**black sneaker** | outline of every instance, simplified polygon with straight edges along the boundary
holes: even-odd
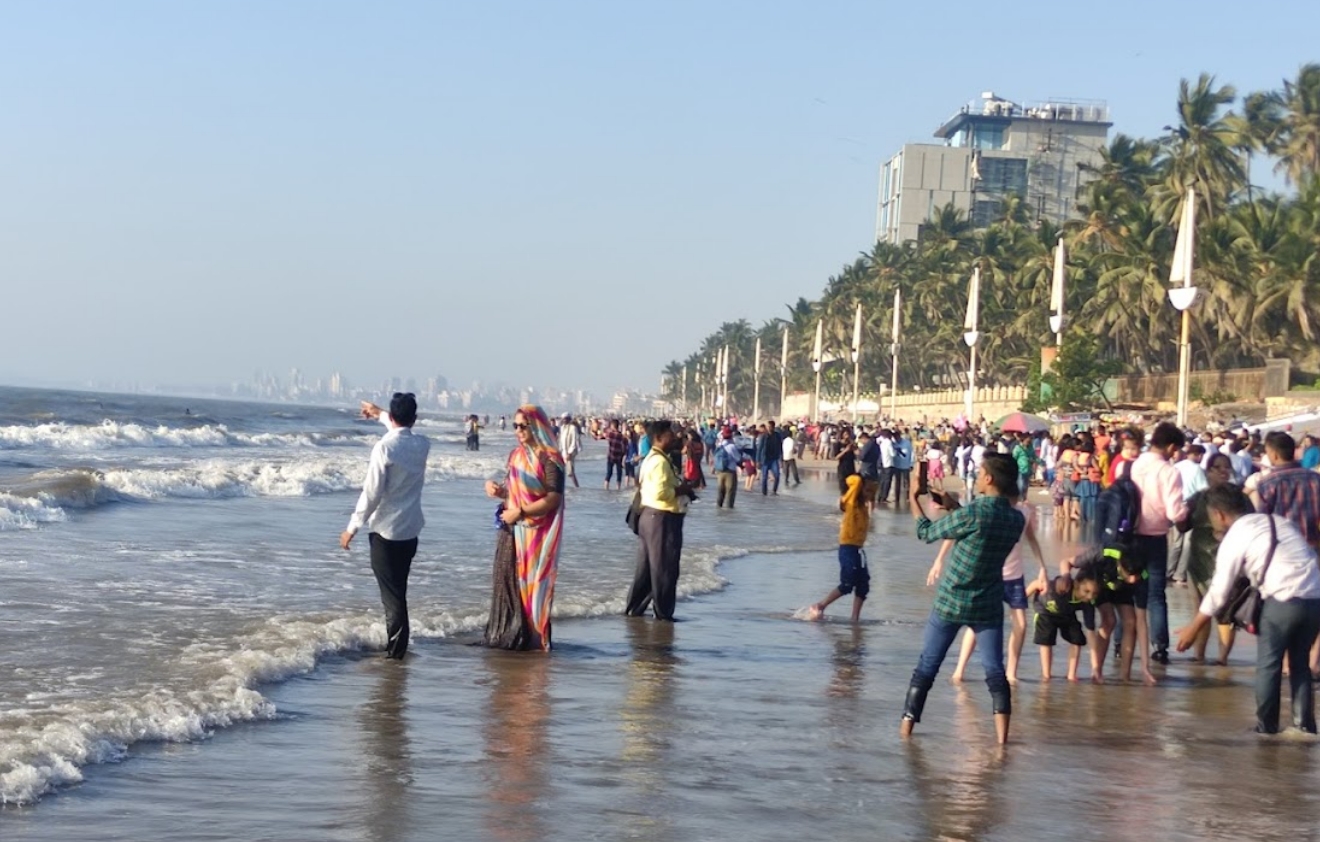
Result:
[[[1168,665],[1170,661],[1167,649],[1162,648],[1158,648],[1151,654],[1151,659],[1156,663],[1164,665]]]

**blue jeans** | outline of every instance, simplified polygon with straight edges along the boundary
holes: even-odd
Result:
[[[963,625],[942,619],[932,609],[923,633],[923,649],[912,677],[903,717],[919,722],[926,696],[933,684],[942,663]],[[970,626],[976,638],[977,647],[986,675],[986,683],[991,695],[993,713],[1011,714],[1011,694],[1004,667],[1004,649],[1003,626],[1002,620],[998,623]]]
[[[1134,539],[1133,551],[1146,565],[1147,577],[1136,583],[1135,594],[1136,608],[1146,610],[1151,644],[1157,650],[1167,650],[1170,643],[1166,592],[1168,573],[1168,548],[1167,535],[1154,536],[1136,535]]]
[[[773,491],[777,494],[780,480],[780,464],[778,460],[771,462],[767,462],[761,466],[761,488],[763,495],[768,494],[769,480],[772,473],[774,477]]]

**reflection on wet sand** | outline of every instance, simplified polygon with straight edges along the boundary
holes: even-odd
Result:
[[[624,775],[635,791],[638,808],[629,811],[629,837],[653,840],[670,838],[670,815],[657,803],[665,798],[668,787],[664,772],[675,720],[674,697],[674,668],[680,661],[674,651],[675,623],[654,621],[644,618],[632,618],[625,621],[627,638],[631,651],[624,702],[619,714],[623,739],[622,756]]]
[[[550,716],[550,698],[547,685],[550,665],[549,658],[540,653],[513,653],[491,652],[484,663],[491,675],[489,705],[484,723],[485,759],[489,767],[485,824],[492,838],[512,842],[538,842],[548,837],[548,829],[541,814],[548,792],[548,752],[547,727]]]
[[[382,659],[369,665],[380,674],[368,699],[359,709],[357,715],[361,728],[362,753],[365,760],[363,791],[366,796],[364,813],[365,837],[372,842],[399,842],[410,837],[410,820],[411,788],[414,781],[413,762],[406,711],[406,689],[409,670],[402,662],[386,662]]]
[[[1002,803],[1001,784],[1007,769],[1007,748],[982,743],[974,746],[963,745],[939,757],[940,768],[936,768],[928,759],[921,743],[914,740],[903,748],[909,776],[917,798],[917,823],[923,830],[917,838],[936,840],[979,840],[988,838],[1007,820],[1006,805]]]
[[[860,693],[864,683],[863,661],[865,652],[865,629],[859,625],[851,625],[845,630],[837,632],[831,630],[833,645],[832,662],[834,668],[827,693],[832,699],[856,699]]]

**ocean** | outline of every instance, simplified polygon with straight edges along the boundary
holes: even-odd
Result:
[[[354,409],[0,388],[0,627],[5,645],[0,681],[0,804],[26,804],[81,779],[88,765],[119,760],[137,742],[191,740],[237,722],[274,717],[277,710],[258,688],[311,670],[328,655],[374,649],[384,644],[379,604],[363,541],[346,554],[335,543],[356,500],[371,445],[383,431],[379,423],[361,420]],[[466,452],[460,416],[423,413],[416,428],[433,439],[424,503],[428,522],[410,581],[413,634],[419,643],[474,631],[484,624],[493,543],[492,504],[481,491],[484,480],[501,476],[513,435],[487,429],[480,452]],[[613,517],[622,496],[598,489],[604,448],[590,445],[580,470],[592,480],[570,502],[555,615],[563,618],[618,613],[634,560]],[[765,547],[729,545],[694,528],[682,586],[685,595],[715,590],[724,584],[715,567],[720,559]]]

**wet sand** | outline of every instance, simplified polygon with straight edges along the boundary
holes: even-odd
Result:
[[[836,580],[833,551],[754,555],[724,563],[728,589],[681,603],[677,625],[612,617],[558,622],[555,652],[548,656],[491,652],[457,639],[423,643],[402,666],[373,656],[329,659],[309,675],[264,690],[281,711],[278,721],[233,727],[202,743],[137,748],[125,763],[88,769],[86,783],[0,816],[5,841],[54,840],[463,840],[1139,839],[1313,839],[1320,835],[1320,772],[1315,742],[1296,737],[1262,740],[1253,735],[1252,642],[1241,641],[1229,668],[1174,663],[1158,688],[1039,682],[1035,646],[1025,647],[1010,747],[995,747],[987,695],[975,662],[961,688],[949,684],[947,661],[915,739],[904,744],[895,733],[930,598],[922,580],[934,550],[916,543],[908,517],[880,512],[869,549],[874,591],[858,628],[845,624],[846,601],[822,624],[791,620],[793,610],[819,599]],[[1187,590],[1170,591],[1173,625],[1181,625],[1192,609]],[[739,498],[740,517],[773,517],[767,500]],[[826,546],[833,534],[804,536]],[[828,500],[823,482],[812,493]]]

